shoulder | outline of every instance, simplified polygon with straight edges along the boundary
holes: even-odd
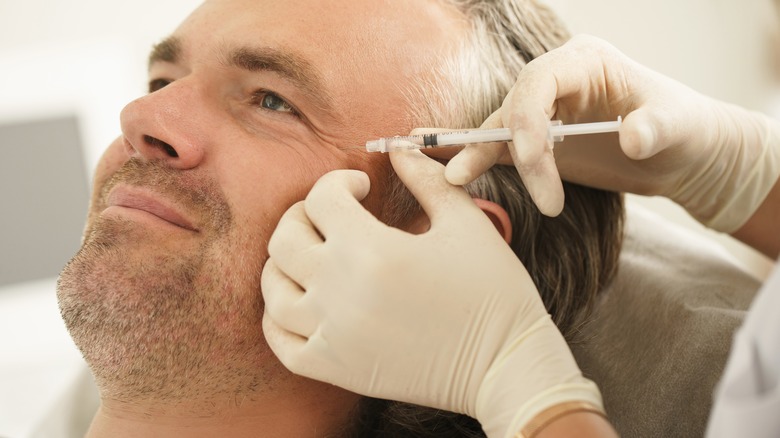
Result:
[[[703,436],[712,400],[712,394],[727,359],[733,333],[741,323],[760,283],[748,273],[719,245],[638,206],[627,209],[626,231],[617,274],[611,284],[605,289],[572,345],[572,349],[583,372],[597,383],[602,391],[608,414],[622,436]]]

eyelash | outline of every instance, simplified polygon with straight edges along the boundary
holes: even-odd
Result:
[[[275,93],[264,89],[259,89],[253,93],[250,102],[255,106],[262,110],[279,113],[286,114],[300,118],[300,113],[288,102]],[[173,81],[166,79],[154,79],[149,82],[148,88],[148,92],[152,93],[161,89],[173,82]],[[287,107],[288,111],[278,111],[263,106],[264,100],[269,97],[275,98],[280,101],[283,105]]]

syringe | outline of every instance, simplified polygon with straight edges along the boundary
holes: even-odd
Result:
[[[434,148],[478,143],[507,142],[512,140],[510,128],[498,128],[496,129],[478,129],[417,135],[388,137],[366,142],[366,148],[367,152],[387,152],[393,150],[404,150]],[[562,141],[566,135],[592,134],[596,133],[617,132],[623,119],[619,116],[616,121],[565,125],[559,120],[550,121],[548,129],[548,138],[556,142]]]

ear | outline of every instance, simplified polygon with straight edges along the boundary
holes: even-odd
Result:
[[[507,212],[503,207],[493,202],[479,198],[473,198],[473,200],[478,207],[485,213],[508,244],[511,242],[512,236],[512,225]]]

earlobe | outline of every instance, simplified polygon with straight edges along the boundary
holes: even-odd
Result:
[[[473,198],[473,200],[478,207],[485,213],[508,244],[511,243],[512,237],[512,225],[508,214],[504,208],[493,202],[479,198]]]

